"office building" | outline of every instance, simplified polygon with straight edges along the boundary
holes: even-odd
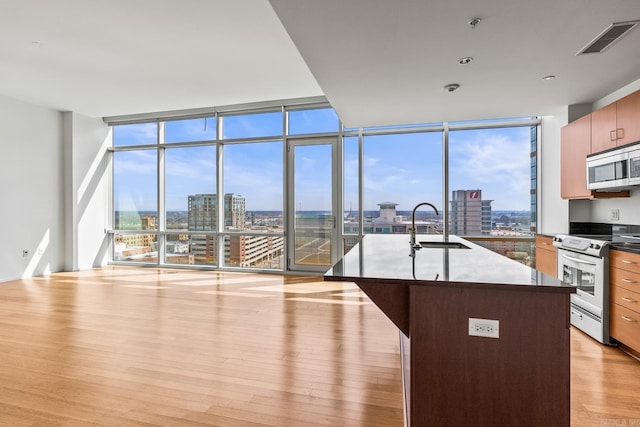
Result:
[[[492,226],[491,221],[491,206],[492,200],[482,200],[482,190],[477,189],[475,190],[457,190],[452,192],[451,201],[450,200],[451,233],[462,236],[473,236],[490,235]]]

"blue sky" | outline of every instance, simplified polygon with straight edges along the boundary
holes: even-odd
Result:
[[[449,146],[450,191],[461,189],[482,189],[484,199],[493,199],[493,210],[530,210],[530,127],[450,131]],[[379,202],[398,202],[398,210],[410,210],[418,202],[429,201],[442,209],[442,133],[435,132],[365,137],[364,148],[364,209],[375,210]],[[233,192],[246,196],[248,210],[281,210],[283,201],[283,142],[277,140],[246,144],[229,144],[224,146],[224,192]],[[201,193],[216,193],[216,149],[212,146],[170,148],[166,150],[166,204],[168,210],[187,210],[187,195]],[[115,153],[115,210],[155,210],[157,201],[157,162],[155,150],[137,150]],[[328,154],[320,147],[303,147],[297,151],[296,189],[303,195],[296,201],[297,207],[306,210],[327,210]],[[223,118],[225,140],[282,134],[282,112],[236,116]],[[167,122],[165,132],[166,143],[215,139],[215,120],[201,118]],[[337,129],[337,118],[332,110],[290,112],[290,133],[313,133]],[[345,209],[357,209],[357,138],[346,138],[344,151]],[[156,123],[116,126],[114,132],[115,146],[155,144],[157,136]]]

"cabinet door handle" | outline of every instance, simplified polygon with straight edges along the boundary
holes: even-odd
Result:
[[[610,133],[610,141],[616,141],[617,134],[617,130],[611,130]]]
[[[636,300],[626,297],[621,297],[622,300],[626,302],[635,302],[633,303],[637,302]]]
[[[636,281],[630,279],[622,278],[621,280],[626,283],[636,283]]]
[[[617,128],[616,131],[616,139],[623,139],[624,137],[624,129],[622,128]]]
[[[626,316],[622,315],[621,318],[626,321],[631,322],[636,322],[635,320]]]
[[[620,261],[623,263],[628,264],[636,264],[635,262],[628,260],[624,259]]]

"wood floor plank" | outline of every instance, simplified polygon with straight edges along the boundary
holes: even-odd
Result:
[[[351,283],[325,283],[316,276],[301,276],[113,266],[89,271],[61,273],[0,284],[0,426],[222,426],[226,427],[289,426],[403,426],[403,409],[397,328]],[[640,397],[636,391],[640,380],[640,362],[617,349],[600,345],[577,330],[571,330],[571,426],[640,425]]]
[[[371,303],[366,307],[352,306],[354,284],[331,284],[325,288],[317,277],[178,271],[171,275],[167,270],[114,267],[87,272],[67,273],[1,284],[0,291],[0,380],[12,386],[0,392],[0,408],[6,409],[9,425],[62,425],[66,422],[102,425],[219,425],[223,426],[284,425],[402,425],[402,403],[396,329]],[[289,300],[301,294],[308,298],[303,301]],[[348,300],[341,294],[348,290]],[[361,294],[358,300],[369,301]]]

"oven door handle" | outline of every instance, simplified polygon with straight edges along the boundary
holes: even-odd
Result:
[[[578,258],[572,257],[565,254],[561,254],[563,257],[569,260],[580,263],[596,266],[597,264],[594,262],[582,260]]]

